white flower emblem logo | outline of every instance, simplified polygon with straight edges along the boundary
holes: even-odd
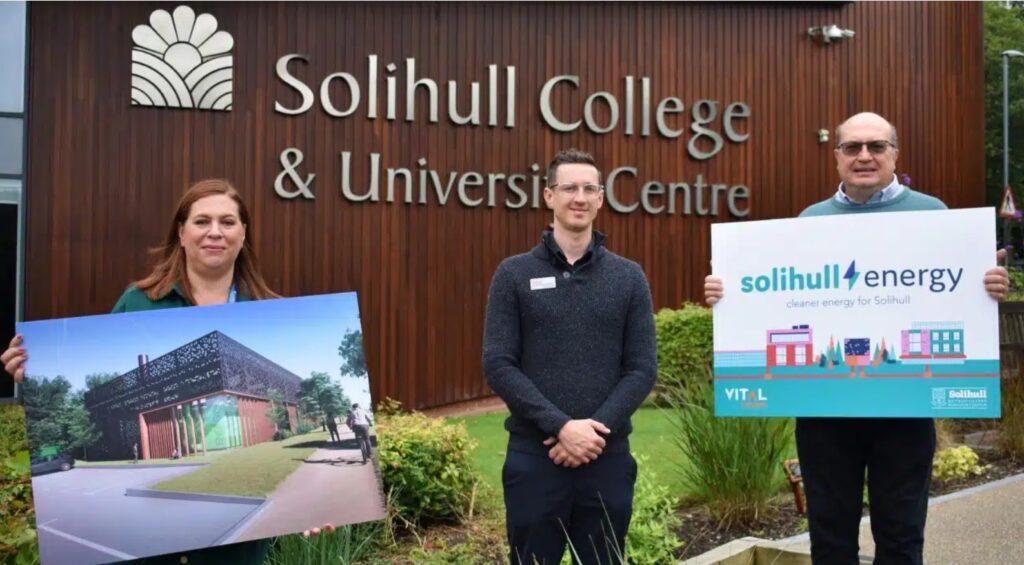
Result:
[[[187,6],[178,6],[171,15],[165,9],[152,12],[149,25],[139,25],[133,29],[132,38],[135,45],[132,50],[132,105],[203,109],[229,111],[232,106],[232,56],[233,38],[229,33],[217,30],[217,21],[212,15],[204,13],[196,17],[194,11]]]

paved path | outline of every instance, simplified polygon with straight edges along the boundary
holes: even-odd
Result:
[[[235,541],[258,539],[281,534],[281,524],[287,524],[297,532],[326,524],[341,525],[383,519],[385,511],[376,462],[376,448],[373,460],[364,464],[352,432],[342,432],[340,445],[326,443],[326,447],[318,449],[306,459],[298,469],[286,478],[270,496],[262,511],[240,532]]]
[[[141,488],[193,471],[196,467],[175,467],[149,468],[139,466],[131,469],[103,469],[77,468],[70,471],[37,476],[32,479],[42,562],[47,563],[87,565],[181,551],[210,546],[246,518],[254,507],[248,505],[124,496],[126,488]]]
[[[925,536],[925,563],[946,565],[1001,565],[1024,562],[1024,536],[1021,532],[1021,526],[1024,522],[1024,473],[955,493],[935,498],[930,501]],[[860,554],[869,562],[875,551],[869,520],[865,518],[861,523]],[[792,548],[809,550],[809,541],[805,535],[791,538]]]

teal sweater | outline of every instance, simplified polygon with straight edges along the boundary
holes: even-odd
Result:
[[[800,213],[800,217],[858,213],[940,210],[948,209],[946,205],[938,199],[913,190],[908,187],[895,198],[887,201],[858,205],[841,202],[834,197],[810,206]]]

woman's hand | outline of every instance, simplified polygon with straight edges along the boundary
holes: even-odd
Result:
[[[28,358],[28,354],[24,347],[21,347],[24,338],[20,335],[16,335],[10,342],[9,346],[0,356],[0,365],[2,365],[7,373],[11,374],[16,382],[20,382],[24,379],[25,369],[25,363]]]

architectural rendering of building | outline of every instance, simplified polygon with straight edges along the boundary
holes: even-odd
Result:
[[[296,425],[296,400],[300,381],[299,377],[218,331],[214,331],[152,360],[139,354],[139,367],[85,393],[85,404],[92,420],[102,434],[100,441],[89,448],[90,460],[132,459],[135,444],[141,459],[172,457],[176,452],[182,457],[230,447],[244,447],[271,440],[278,429],[267,415],[272,392],[276,390],[287,409],[290,429],[294,432]]]

